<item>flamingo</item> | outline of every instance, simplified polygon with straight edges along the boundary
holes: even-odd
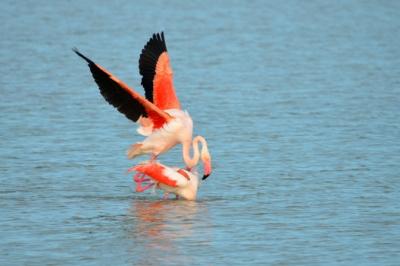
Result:
[[[140,155],[146,154],[150,154],[150,161],[155,161],[159,155],[166,152],[180,142],[182,145],[182,152],[183,160],[188,170],[192,169],[199,161],[199,151],[198,142],[200,141],[202,145],[201,158],[204,165],[204,172],[203,179],[207,178],[211,173],[212,169],[211,163],[211,159],[206,140],[202,137],[192,140],[193,130],[193,122],[188,112],[181,109],[181,105],[176,95],[173,83],[173,74],[167,50],[163,32],[153,35],[142,50],[139,61],[139,71],[142,76],[141,83],[145,91],[145,97],[142,96],[101,66],[97,64],[74,48],[73,51],[87,62],[94,79],[98,86],[101,93],[107,102],[116,108],[129,119],[139,124],[137,132],[146,137],[142,142],[137,142],[128,149],[127,154],[128,158],[132,159]],[[193,156],[190,155],[193,148]]]
[[[150,161],[136,165],[127,171],[135,171],[138,173],[133,177],[137,185],[136,190],[138,192],[142,192],[152,187],[155,187],[164,191],[164,198],[168,197],[169,193],[176,194],[177,198],[181,197],[187,200],[195,200],[199,184],[198,174],[195,170],[189,171],[188,170],[176,167],[169,167],[158,162]],[[142,183],[146,183],[143,188]]]

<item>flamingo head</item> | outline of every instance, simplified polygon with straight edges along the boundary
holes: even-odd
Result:
[[[203,163],[204,173],[202,180],[204,180],[210,175],[211,175],[212,170],[211,157],[209,153],[207,148],[202,150],[201,158]]]

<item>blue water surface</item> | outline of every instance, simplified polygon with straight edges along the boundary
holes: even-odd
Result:
[[[0,265],[400,265],[400,252],[400,2],[395,1],[132,1],[5,1],[1,3],[0,77]],[[207,137],[213,158],[214,172],[200,188],[197,202],[162,200],[160,194],[148,192],[137,194],[127,168],[141,160],[130,161],[125,158],[126,147],[142,139],[135,131],[136,126],[104,101],[85,64],[70,49],[76,47],[141,93],[138,61],[141,50],[152,33],[164,30],[174,73],[175,87],[183,107],[189,111],[195,123],[195,133]],[[182,165],[180,147],[159,158],[168,165]]]

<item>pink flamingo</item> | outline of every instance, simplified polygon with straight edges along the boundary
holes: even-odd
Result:
[[[198,174],[194,171],[189,171],[185,169],[174,167],[169,167],[155,161],[151,162],[145,162],[130,168],[129,171],[138,171],[134,178],[137,186],[136,189],[137,192],[142,192],[152,187],[155,187],[164,191],[164,198],[167,198],[169,193],[172,193],[179,197],[189,200],[195,200],[199,184]],[[142,183],[146,183],[143,188]]]
[[[141,83],[145,91],[145,97],[142,96],[128,86],[104,68],[94,62],[76,49],[72,50],[87,62],[94,79],[106,101],[115,107],[129,119],[139,124],[138,133],[147,137],[141,142],[136,143],[129,148],[127,152],[128,159],[132,159],[143,154],[150,154],[152,162],[161,154],[167,151],[179,143],[183,144],[182,151],[183,159],[188,169],[192,169],[198,163],[199,157],[199,151],[198,142],[200,141],[202,145],[201,158],[204,165],[204,179],[210,175],[212,170],[210,153],[209,153],[206,140],[200,136],[192,140],[193,122],[188,112],[182,110],[173,85],[173,74],[165,42],[164,33],[159,34],[154,34],[143,48],[139,61],[139,70],[142,77]],[[191,147],[193,150],[193,156],[190,155]]]

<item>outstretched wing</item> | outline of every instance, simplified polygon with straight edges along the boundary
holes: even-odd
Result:
[[[108,103],[109,103],[115,107],[129,119],[135,122],[142,116],[145,117],[149,117],[153,122],[155,128],[158,128],[171,119],[170,115],[163,111],[152,103],[130,88],[108,71],[85,56],[76,49],[72,50],[87,62],[94,79],[98,86],[101,93]]]
[[[143,173],[158,182],[172,187],[185,187],[188,183],[190,178],[188,174],[182,169],[176,170],[170,167],[168,167],[159,163],[150,163],[146,164],[140,164],[132,168],[136,171]]]
[[[168,109],[180,109],[180,104],[175,92],[173,84],[173,74],[166,46],[163,32],[152,35],[154,36],[150,39],[142,50],[139,61],[139,70],[142,77],[142,81],[141,83],[145,90],[145,95],[148,100],[152,102],[158,107],[163,110]]]

